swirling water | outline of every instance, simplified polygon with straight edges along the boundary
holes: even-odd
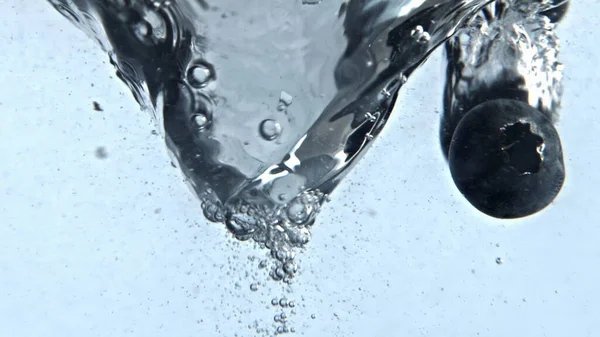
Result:
[[[151,112],[162,130],[167,146],[201,202],[205,217],[210,221],[223,222],[237,239],[253,241],[270,250],[274,259],[271,277],[289,282],[299,268],[294,261],[296,250],[307,244],[311,236],[310,230],[322,205],[344,176],[360,159],[384,127],[395,104],[398,91],[414,71],[434,50],[466,25],[491,0],[319,1],[295,0],[222,0],[213,3],[205,0],[49,0],[54,7],[99,43],[109,55],[120,79],[126,83],[141,106]],[[531,0],[516,3],[539,2]]]

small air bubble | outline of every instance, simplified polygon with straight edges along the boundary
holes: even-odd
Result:
[[[279,137],[282,131],[282,127],[281,126],[277,121],[271,119],[267,119],[263,121],[262,121],[260,125],[260,133],[262,137],[266,140],[273,140]]]
[[[292,275],[296,273],[297,269],[297,265],[292,261],[286,261],[283,266],[284,270],[287,274]]]
[[[258,284],[254,283],[253,282],[250,286],[251,291],[256,292],[258,289]]]
[[[316,319],[316,315],[314,314],[312,314],[311,317],[312,319]]]
[[[290,301],[288,304],[290,308],[294,308],[295,306],[295,302],[294,301]]]
[[[495,260],[498,265],[504,264],[503,263],[503,259],[501,257],[497,257],[496,260]]]
[[[307,206],[301,203],[295,202],[294,202],[288,207],[287,214],[289,219],[293,222],[297,224],[300,224],[304,222],[308,217],[309,216]]]
[[[209,122],[209,120],[206,115],[202,114],[196,114],[192,117],[192,121],[195,128],[199,131],[201,131],[205,129]]]
[[[417,25],[411,32],[411,37],[413,37],[418,43],[423,44],[424,44],[430,41],[431,37],[429,33],[425,31],[421,25]]]
[[[139,21],[132,25],[132,29],[134,34],[140,41],[144,42],[148,42],[149,37],[151,30],[150,24],[148,22],[144,21]]]
[[[287,307],[288,305],[287,299],[283,298],[281,300],[280,298],[279,305],[283,307]]]
[[[197,88],[201,88],[207,85],[214,77],[213,72],[210,67],[204,64],[200,64],[193,66],[189,69],[188,74],[188,80],[192,86]]]
[[[271,302],[272,305],[275,306],[279,305],[279,300],[277,298],[273,298]]]

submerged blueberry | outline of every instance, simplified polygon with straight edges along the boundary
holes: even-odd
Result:
[[[565,177],[562,149],[559,136],[549,119],[536,109],[520,101],[505,99],[498,99],[485,102],[473,108],[462,118],[453,135],[448,158],[453,180],[460,191],[472,205],[485,214],[498,218],[517,218],[531,215],[545,208],[558,194],[563,184]]]

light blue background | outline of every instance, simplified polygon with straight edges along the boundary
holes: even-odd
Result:
[[[161,139],[150,132],[155,128],[148,114],[139,110],[127,88],[118,80],[99,47],[43,1],[1,0],[0,25],[0,337],[256,336],[256,326],[273,331],[273,316],[283,310],[270,304],[272,298],[284,296],[296,301],[295,315],[286,310],[297,336],[453,336],[528,337],[599,336],[600,219],[597,212],[600,207],[600,119],[597,112],[600,52],[596,31],[600,2],[589,0],[573,1],[568,17],[559,30],[566,78],[563,114],[558,126],[566,155],[567,181],[558,199],[541,214],[517,221],[496,221],[477,213],[456,191],[438,146],[438,125],[443,79],[440,52],[405,85],[395,112],[380,139],[334,194],[314,229],[312,242],[298,258],[301,270],[291,290],[267,279],[266,272],[255,267],[266,252],[231,239],[222,225],[205,222],[201,208],[171,163]],[[105,147],[109,157],[102,161],[94,156],[97,146]],[[104,112],[93,111],[92,101],[99,101]],[[256,293],[248,289],[253,281],[262,283]]]

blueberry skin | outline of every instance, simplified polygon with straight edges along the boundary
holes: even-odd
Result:
[[[559,192],[564,182],[565,176],[562,148],[558,133],[548,118],[536,109],[525,103],[509,99],[496,99],[479,104],[468,112],[460,121],[451,140],[448,160],[453,180],[460,191],[475,208],[492,217],[504,219],[524,217],[540,211],[552,202]]]

